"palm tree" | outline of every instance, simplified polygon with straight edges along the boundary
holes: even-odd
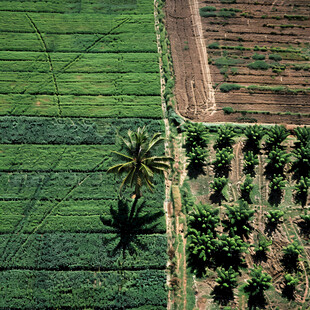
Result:
[[[151,139],[150,139],[145,127],[141,128],[138,128],[136,132],[128,130],[128,139],[121,137],[120,138],[125,148],[126,154],[115,151],[112,152],[126,161],[109,168],[107,171],[108,173],[125,174],[125,176],[121,184],[120,189],[121,190],[125,184],[135,188],[134,192],[135,196],[135,201],[141,197],[141,187],[146,184],[152,192],[153,185],[152,180],[155,173],[162,173],[170,167],[170,162],[171,158],[164,156],[152,156],[151,153],[155,146],[164,139],[160,133],[155,133]]]
[[[272,127],[267,131],[268,138],[267,136],[266,143],[266,147],[268,151],[272,150],[272,149],[277,147],[280,149],[282,146],[282,142],[289,136],[289,132],[286,130],[284,126],[280,126],[276,125]]]

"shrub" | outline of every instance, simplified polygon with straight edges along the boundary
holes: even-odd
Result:
[[[269,65],[269,64],[264,61],[260,60],[258,60],[252,63],[248,64],[248,68],[255,70],[268,70],[270,66]]]
[[[243,87],[242,86],[238,84],[228,83],[223,83],[220,87],[220,91],[223,92],[229,92],[233,90],[239,90]]]
[[[286,181],[285,181],[283,176],[279,175],[278,176],[274,175],[269,185],[270,190],[276,192],[281,191],[285,188],[286,184]]]
[[[208,11],[207,12],[203,11],[200,10],[200,16],[203,17],[216,17],[217,15],[217,13],[216,12],[212,12]]]
[[[304,247],[300,246],[297,240],[294,240],[293,242],[283,249],[283,259],[282,261],[284,266],[289,270],[296,270],[297,268],[297,263],[300,255],[303,248]]]
[[[223,110],[225,114],[229,114],[234,113],[234,109],[231,107],[223,107],[222,110]]]
[[[295,201],[296,203],[300,203],[303,208],[305,206],[307,202],[308,192],[310,185],[310,178],[302,176],[299,181],[295,186]]]
[[[283,60],[282,59],[282,57],[278,54],[270,54],[269,57],[270,60],[279,61]]]
[[[198,167],[202,167],[205,163],[206,159],[208,155],[208,151],[200,146],[198,146],[191,148],[187,153],[187,155],[189,164],[188,168],[192,168],[194,166]]]
[[[256,165],[257,166],[259,163],[259,162],[257,154],[254,154],[253,151],[246,151],[244,155],[244,165],[243,170],[247,173],[253,176],[255,174],[254,170]]]
[[[208,48],[213,49],[219,49],[220,47],[219,43],[217,42],[215,42],[210,44],[209,43]]]
[[[214,192],[214,193],[218,194],[222,194],[223,191],[225,186],[228,184],[228,179],[224,177],[220,177],[218,178],[214,178],[212,184],[211,182],[210,187]]]
[[[208,129],[201,123],[188,123],[186,126],[186,147],[192,148],[198,146],[202,147],[206,147],[208,142]]]
[[[216,7],[212,6],[207,6],[202,8],[199,10],[203,12],[216,11]]]
[[[255,60],[264,60],[265,59],[265,55],[262,54],[258,54],[256,53],[251,57]]]

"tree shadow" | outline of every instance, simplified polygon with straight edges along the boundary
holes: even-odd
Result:
[[[299,222],[298,225],[300,229],[300,233],[303,237],[308,238],[310,238],[310,226],[308,222],[307,224],[307,222],[303,220],[304,221]]]
[[[298,271],[300,269],[299,266],[299,261],[296,259],[292,259],[288,256],[284,255],[281,260],[280,260],[286,272],[287,271],[289,273],[293,273]]]
[[[245,166],[247,167],[243,167],[243,171],[246,176],[247,174],[251,176],[253,179],[256,175],[255,168],[255,166]]]
[[[285,297],[289,300],[295,300],[295,296],[294,295],[295,289],[294,287],[289,285],[285,285],[282,291],[282,296]]]
[[[278,206],[281,202],[283,195],[283,194],[282,190],[278,190],[280,189],[276,190],[271,190],[270,194],[269,195],[268,201],[270,205],[274,206]]]
[[[211,293],[211,296],[213,296],[213,300],[217,303],[222,306],[228,306],[226,305],[230,302],[229,301],[233,300],[234,296],[233,294],[233,290],[229,288],[224,289],[219,286],[215,286],[215,287]]]
[[[231,170],[231,166],[229,165],[230,166],[225,166],[219,167],[216,165],[213,166],[214,175],[216,178],[221,177],[229,178],[228,177],[229,173]]]
[[[204,166],[206,165],[198,165],[194,163],[190,162],[187,167],[188,175],[189,178],[192,179],[196,179],[201,175],[206,175],[205,171],[204,170]]]
[[[258,264],[262,262],[266,262],[268,258],[267,259],[267,255],[265,251],[257,251],[253,256],[253,260],[255,264]]]
[[[227,201],[227,200],[223,194],[221,193],[215,192],[211,194],[210,197],[211,202],[215,204],[220,204],[218,205],[222,204],[223,201]]]
[[[250,196],[250,193],[249,192],[245,190],[241,190],[241,196],[240,198],[245,201],[249,204],[252,204],[253,202]]]
[[[257,294],[255,295],[250,295],[248,301],[248,308],[249,310],[260,309],[265,309],[267,305],[267,302],[265,296],[262,294]]]
[[[273,166],[275,165],[267,164],[265,168],[265,170],[264,174],[267,180],[272,180],[275,175],[278,176],[284,176],[284,169],[282,168],[277,168]]]
[[[120,253],[125,260],[127,251],[130,255],[136,254],[138,249],[143,249],[143,246],[139,240],[138,235],[154,231],[157,227],[159,223],[153,223],[163,215],[163,211],[160,211],[153,213],[142,214],[142,212],[145,202],[140,199],[134,199],[134,201],[130,201],[125,199],[119,199],[117,208],[110,207],[110,212],[111,216],[107,218],[100,216],[100,219],[103,225],[111,228],[115,231],[116,235],[111,241],[119,240],[116,246],[111,253],[112,257]]]
[[[260,150],[261,150],[260,146],[250,140],[246,140],[242,148],[243,153],[245,153],[249,151],[252,151],[254,155],[258,155],[260,154]]]
[[[266,224],[264,231],[265,234],[269,237],[271,237],[274,232],[276,231],[278,224],[279,223],[272,223],[268,221]]]

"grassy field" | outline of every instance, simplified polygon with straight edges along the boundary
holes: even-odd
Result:
[[[110,152],[121,148],[116,134],[125,135],[127,130],[146,125],[150,133],[163,131],[160,91],[159,65],[154,24],[154,6],[152,0],[110,0],[106,1],[92,0],[46,1],[0,1],[0,36],[2,44],[0,48],[0,185],[0,309],[165,309],[167,304],[166,273],[166,231],[163,210],[164,186],[162,178],[156,177],[154,194],[143,192],[144,200],[134,217],[130,217],[128,204],[119,201],[120,178],[106,174],[106,170],[115,162]],[[135,231],[123,250],[123,233],[129,226]],[[124,197],[130,197],[130,188],[124,192]]]

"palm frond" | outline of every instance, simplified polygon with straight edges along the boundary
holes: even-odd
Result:
[[[133,158],[129,156],[116,151],[111,151],[111,152],[116,154],[120,156],[128,159],[133,160]]]
[[[120,188],[121,190],[124,185],[129,183],[131,186],[132,179],[135,172],[135,168],[134,170],[129,170],[128,174],[126,176],[123,180],[121,184]]]
[[[153,177],[154,174],[150,168],[146,165],[142,163],[141,164],[141,165],[146,172],[149,177]]]

